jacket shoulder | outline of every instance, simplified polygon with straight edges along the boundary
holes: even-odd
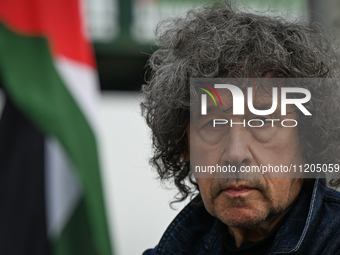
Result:
[[[219,236],[223,229],[224,224],[208,213],[203,205],[199,206],[189,203],[175,218],[170,224],[164,233],[158,245],[153,249],[146,250],[142,255],[154,255],[165,254],[169,255],[194,254],[206,254],[214,243],[217,237]]]

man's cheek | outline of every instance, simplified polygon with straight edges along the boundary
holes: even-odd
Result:
[[[199,186],[199,190],[205,207],[209,213],[215,216],[214,203],[214,199],[211,192],[211,183],[213,179],[211,178],[197,178],[197,180],[196,180]]]
[[[221,154],[221,149],[218,145],[213,146],[198,144],[200,145],[192,144],[191,143],[190,150],[190,160],[192,167],[200,166],[198,167],[215,166],[216,164],[220,164]]]

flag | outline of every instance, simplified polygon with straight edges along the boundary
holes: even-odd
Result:
[[[5,0],[0,2],[0,79],[8,97],[0,124],[0,175],[1,179],[0,196],[0,254],[15,254],[94,255],[112,255],[104,205],[96,138],[96,110],[95,105],[98,94],[98,86],[96,68],[91,46],[86,33],[83,11],[82,0]]]

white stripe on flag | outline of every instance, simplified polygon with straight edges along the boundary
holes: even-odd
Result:
[[[53,137],[45,137],[45,186],[47,231],[48,237],[52,240],[58,238],[77,206],[82,195],[82,188],[78,178],[70,160],[57,139]]]
[[[99,82],[96,70],[89,66],[80,62],[61,56],[58,56],[55,60],[55,64],[58,71],[66,86],[82,111],[89,124],[92,128],[93,133],[96,134],[97,130],[96,126],[98,122],[98,114],[97,109],[99,94]]]

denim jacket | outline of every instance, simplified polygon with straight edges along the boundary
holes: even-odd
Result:
[[[326,186],[325,179],[316,179],[312,192],[303,189],[294,207],[284,223],[277,233],[272,246],[265,254],[290,254],[313,255],[319,254],[326,255],[340,254],[340,193]],[[195,206],[188,204],[176,217],[166,230],[159,243],[154,249],[150,249],[144,252],[143,255],[212,255],[228,255],[223,244],[223,232],[225,225],[218,219],[212,216],[205,210],[204,206]]]

